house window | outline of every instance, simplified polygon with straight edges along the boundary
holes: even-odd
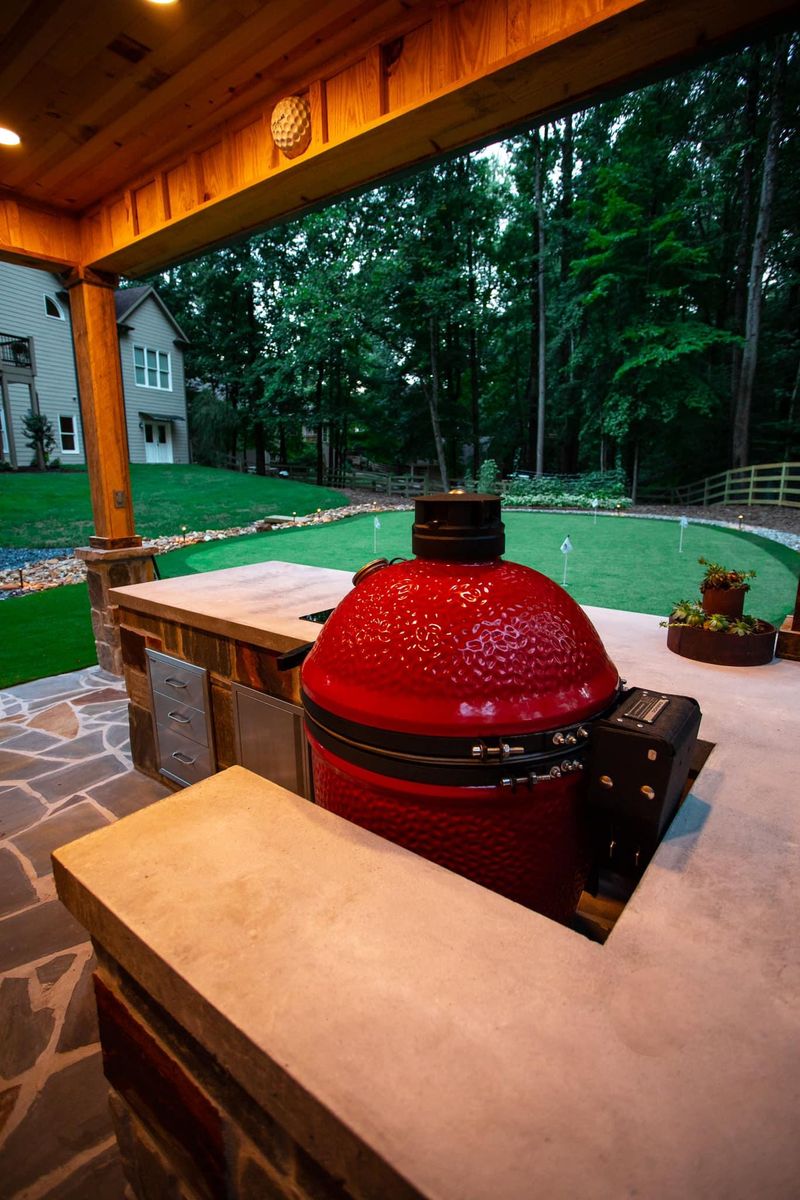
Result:
[[[64,314],[60,306],[54,298],[49,295],[45,294],[44,299],[45,312],[47,316],[56,319],[61,320],[65,319]]]
[[[70,415],[59,415],[59,431],[61,452],[65,454],[75,454],[79,453],[76,420],[74,416]]]
[[[134,344],[133,353],[135,383],[140,386],[165,390],[172,390],[170,354]]]

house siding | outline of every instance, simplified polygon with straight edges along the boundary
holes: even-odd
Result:
[[[0,332],[33,339],[36,374],[33,380],[41,412],[51,420],[57,441],[53,454],[65,465],[85,465],[84,440],[80,414],[68,300],[59,277],[48,272],[0,262]],[[174,344],[179,332],[150,295],[121,322],[119,340],[130,462],[145,463],[146,455],[140,412],[150,412],[183,418],[172,423],[173,462],[190,462],[186,414],[183,346]],[[34,455],[25,444],[22,420],[30,408],[29,390],[22,374],[0,365],[10,410],[10,436],[18,466],[29,466]],[[133,344],[139,344],[170,354],[172,387],[170,391],[137,386],[134,375]],[[74,416],[79,453],[61,452],[59,435],[59,416]],[[44,295],[54,298],[65,315],[64,321],[45,315]]]
[[[33,338],[36,373],[33,383],[38,397],[41,412],[51,420],[57,436],[59,415],[73,415],[78,432],[79,454],[62,454],[58,441],[54,453],[66,464],[81,464],[85,462],[72,343],[71,326],[67,301],[58,297],[64,288],[58,277],[48,272],[0,262],[0,331],[26,338]],[[18,466],[28,466],[34,454],[25,444],[22,419],[30,409],[29,394],[20,374],[8,372],[6,376],[13,428],[13,436]],[[44,298],[46,294],[55,299],[65,316],[63,321],[45,315]]]
[[[129,449],[131,461],[146,462],[144,434],[140,413],[148,412],[181,418],[172,424],[173,461],[177,463],[189,463],[189,453],[184,380],[184,357],[182,347],[175,344],[177,333],[173,324],[167,319],[157,301],[150,295],[131,313],[122,319],[120,331],[120,355],[126,403]],[[171,376],[171,391],[138,385],[135,379],[133,352],[134,344],[170,354]]]

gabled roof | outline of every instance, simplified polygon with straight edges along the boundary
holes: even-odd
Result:
[[[188,339],[170,311],[155,289],[150,285],[142,285],[134,287],[119,289],[115,292],[115,303],[117,324],[122,324],[126,323],[131,314],[150,296],[155,301],[176,331],[179,338],[188,344]]]

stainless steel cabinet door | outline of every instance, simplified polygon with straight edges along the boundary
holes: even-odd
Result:
[[[232,688],[237,757],[239,764],[297,794],[311,799],[310,770],[307,745],[303,727],[303,711],[301,707],[235,683]]]

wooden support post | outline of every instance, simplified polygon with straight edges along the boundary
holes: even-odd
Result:
[[[89,539],[91,547],[98,549],[115,549],[140,546],[143,540],[135,534],[130,482],[128,444],[114,296],[116,278],[80,268],[67,275],[66,284],[70,294],[72,324],[86,457],[90,484],[95,533]]]

